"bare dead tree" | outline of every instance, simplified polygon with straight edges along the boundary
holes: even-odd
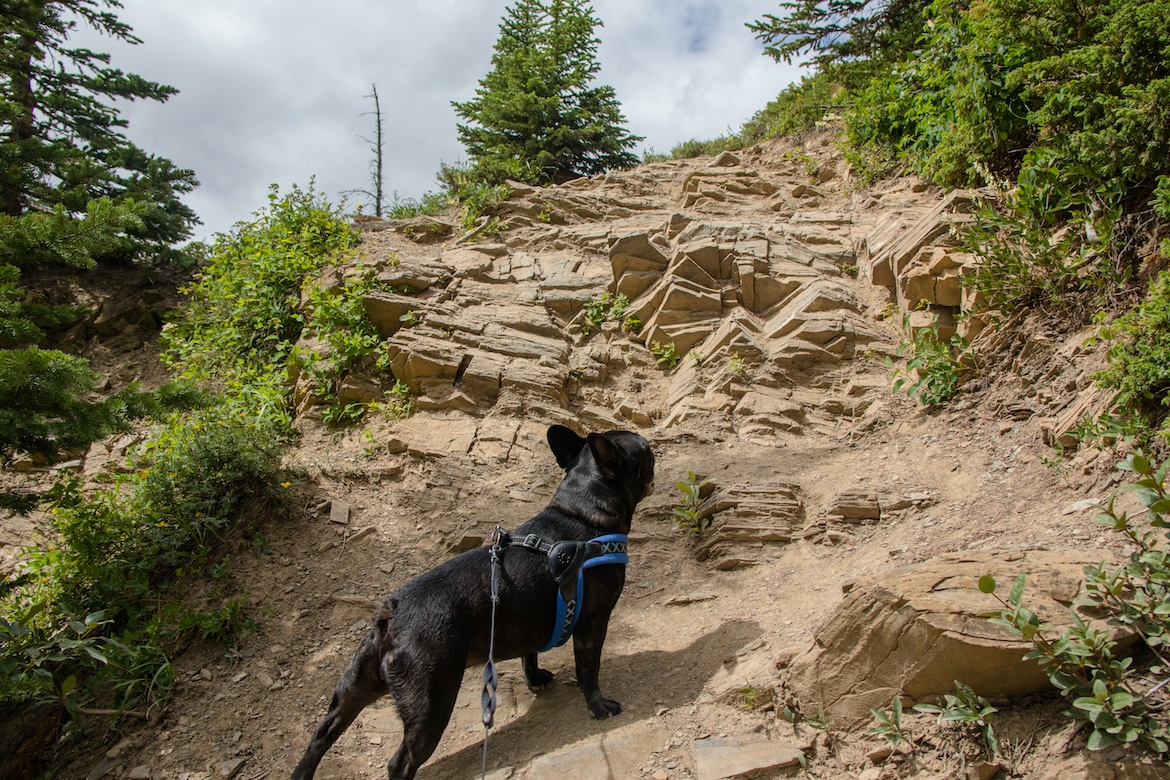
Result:
[[[373,116],[375,120],[375,134],[372,140],[363,136],[357,136],[362,140],[369,144],[373,156],[369,171],[371,179],[372,190],[360,189],[347,190],[345,194],[355,194],[366,195],[374,200],[374,215],[379,218],[383,216],[384,194],[383,162],[384,158],[384,129],[379,97],[376,84],[371,84],[371,93],[363,97],[374,100],[374,111],[366,112],[360,116]]]

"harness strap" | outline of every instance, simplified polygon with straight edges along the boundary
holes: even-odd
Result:
[[[579,605],[584,593],[584,570],[598,566],[613,564],[626,565],[628,561],[628,537],[622,534],[611,534],[595,538],[589,542],[570,542],[557,544],[576,544],[587,550],[588,557],[579,556],[583,559],[576,571],[576,577],[569,576],[560,581],[554,629],[548,643],[537,652],[544,652],[565,644],[574,632],[579,616]],[[566,595],[567,583],[571,583],[576,586]],[[564,574],[572,574],[570,570]]]
[[[626,565],[628,561],[628,537],[623,534],[607,534],[584,542],[571,540],[555,542],[546,541],[536,534],[528,534],[517,539],[502,531],[497,531],[501,536],[498,543],[502,549],[511,546],[527,548],[547,555],[551,572],[558,583],[558,596],[553,631],[548,643],[536,652],[543,652],[565,644],[575,629],[579,615],[578,606],[584,590],[584,570],[596,566],[612,564]]]

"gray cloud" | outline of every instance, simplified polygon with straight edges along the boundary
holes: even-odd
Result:
[[[368,187],[369,145],[359,137],[372,135],[371,102],[362,97],[377,83],[386,126],[386,188],[411,198],[433,189],[439,163],[462,159],[451,101],[469,99],[488,67],[506,0],[340,0],[327,4],[305,0],[124,0],[120,16],[145,43],[129,48],[81,31],[76,40],[113,55],[112,65],[179,88],[180,93],[163,105],[139,102],[122,105],[131,138],[144,148],[195,170],[202,184],[187,200],[205,222],[200,237],[226,229],[264,205],[269,183],[306,185],[314,175],[319,189],[335,199],[343,190]],[[599,81],[614,86],[632,132],[647,137],[641,148],[666,151],[684,139],[713,137],[736,129],[798,75],[796,70],[768,60],[743,24],[779,8],[774,0],[594,0],[595,11],[602,20]]]

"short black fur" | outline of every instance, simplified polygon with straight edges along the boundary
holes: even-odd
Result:
[[[294,780],[310,780],[325,752],[365,707],[387,693],[392,694],[405,729],[402,743],[388,764],[388,778],[410,780],[434,751],[449,720],[466,667],[486,662],[491,618],[489,549],[485,547],[466,552],[413,579],[389,597],[374,616],[374,623],[336,687],[329,709],[292,776]],[[566,472],[548,507],[512,532],[514,536],[536,534],[546,541],[586,541],[605,534],[628,534],[636,504],[653,491],[654,457],[646,440],[636,433],[618,430],[583,438],[564,426],[551,426],[546,437],[558,463]],[[546,644],[554,628],[557,586],[545,555],[521,547],[504,550],[495,633],[495,660],[522,657],[527,682],[534,688],[544,688],[554,676],[537,665],[537,650]],[[602,696],[598,682],[600,659],[609,619],[625,582],[625,566],[612,564],[587,569],[579,619],[573,637],[577,679],[592,718],[607,718],[621,712],[621,704]]]

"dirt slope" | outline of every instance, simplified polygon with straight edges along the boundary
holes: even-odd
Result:
[[[911,179],[889,182],[877,191],[854,190],[826,140],[800,146],[776,144],[717,159],[662,163],[545,190],[519,190],[503,211],[507,231],[461,244],[442,224],[368,225],[363,260],[346,274],[378,274],[401,290],[366,303],[394,346],[394,373],[420,395],[420,411],[404,422],[373,420],[339,434],[322,426],[311,398],[303,398],[302,440],[287,462],[304,477],[288,487],[301,511],[264,529],[270,551],[247,546],[233,553],[232,589],[245,596],[260,630],[235,652],[195,647],[178,659],[179,686],[173,699],[148,724],[129,720],[61,743],[52,777],[287,777],[378,601],[438,560],[530,517],[549,497],[560,475],[543,439],[551,421],[588,429],[629,427],[649,437],[658,456],[658,490],[636,515],[627,587],[611,624],[601,674],[603,693],[622,702],[625,712],[608,722],[591,721],[574,685],[571,649],[564,647],[542,657],[557,682],[536,696],[525,688],[518,661],[502,663],[501,704],[487,762],[495,777],[710,777],[712,739],[773,737],[803,746],[811,775],[823,777],[961,777],[967,760],[941,738],[910,761],[874,766],[863,734],[823,737],[806,727],[795,732],[767,701],[781,674],[776,661],[791,657],[839,602],[844,582],[950,551],[1110,545],[1087,512],[1063,514],[1075,501],[1106,492],[1113,464],[1090,454],[1045,466],[1057,454],[1041,442],[1041,428],[1078,396],[1099,356],[1045,323],[1030,323],[991,349],[981,379],[941,412],[931,414],[892,390],[884,361],[902,338],[885,311],[894,295],[854,271],[868,236],[900,219],[903,229],[943,200]],[[378,778],[399,739],[393,706],[386,700],[367,710],[324,760],[318,778]],[[1020,777],[1048,777],[1064,759],[1068,733],[1050,705],[1005,715],[1010,768]],[[451,726],[419,778],[477,778],[483,733],[478,710],[480,670],[470,669]],[[675,483],[693,469],[735,500],[700,540],[674,529]],[[588,326],[584,306],[602,293],[626,292],[643,331],[636,337],[613,323]],[[847,523],[829,511],[846,491],[873,492],[887,508],[877,520]],[[647,346],[673,342],[682,361],[669,372]],[[759,510],[760,497],[791,496],[784,511]],[[329,503],[348,509],[347,524],[332,522]],[[355,377],[351,385],[370,393],[371,377]]]

